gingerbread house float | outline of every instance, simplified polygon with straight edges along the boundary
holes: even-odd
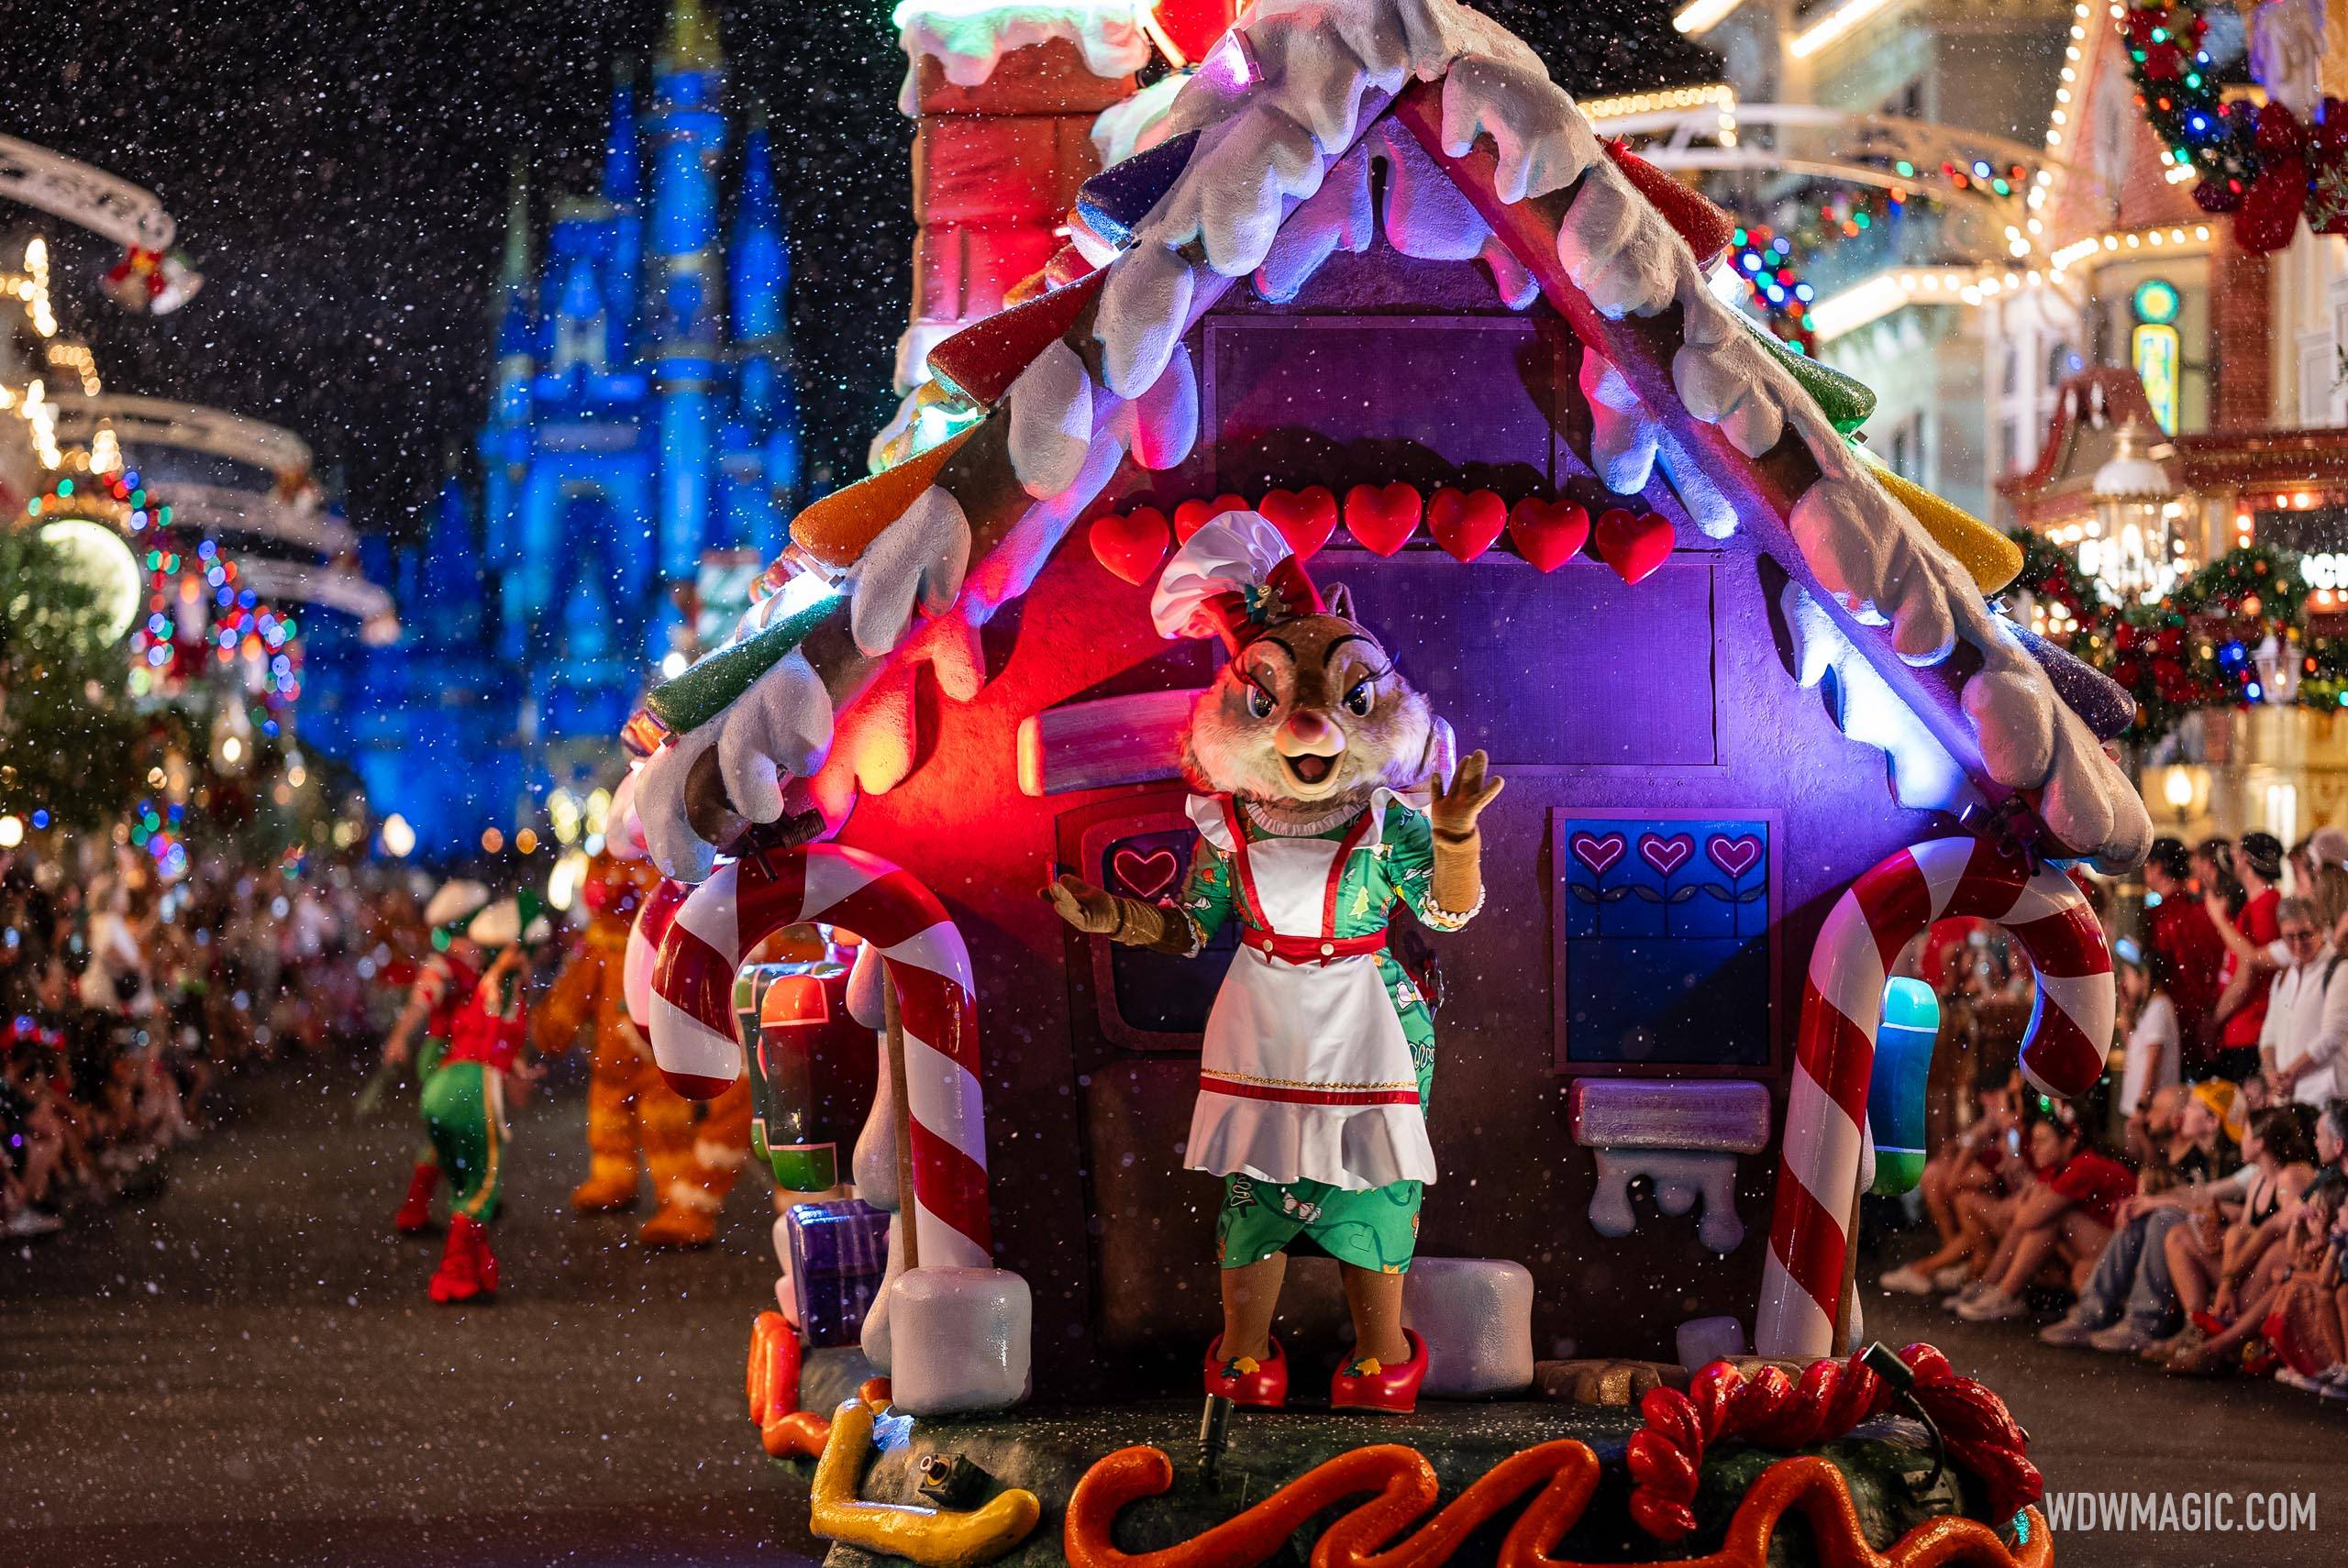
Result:
[[[739,1062],[719,972],[780,921],[861,925],[901,984],[912,1269],[898,1257],[863,1342],[915,1420],[1026,1400],[1036,1410],[1188,1394],[1216,1322],[1213,1183],[1181,1168],[1202,1023],[1229,948],[1186,962],[1071,933],[1036,893],[1057,869],[1148,900],[1178,888],[1191,841],[1175,737],[1218,652],[1152,631],[1146,587],[1174,541],[1221,511],[1257,510],[1376,627],[1452,732],[1511,780],[1484,822],[1486,907],[1472,927],[1432,941],[1445,979],[1431,1132],[1441,1165],[1407,1301],[1431,1346],[1429,1391],[1490,1398],[1569,1387],[1574,1363],[1835,1355],[1856,1336],[1846,1241],[1868,1161],[1866,1103],[1886,963],[1941,912],[2006,920],[2047,975],[2027,1066],[2048,1088],[2076,1093],[2098,1075],[2110,1025],[2109,961],[2065,865],[2132,866],[2151,837],[2144,809],[2102,745],[2133,712],[2100,679],[2018,632],[1991,601],[2019,559],[2001,537],[1880,469],[1857,440],[1869,396],[1767,340],[1711,285],[1724,220],[1685,190],[1600,139],[1525,45],[1453,0],[1266,1],[1205,47],[1181,83],[1116,115],[1132,151],[1077,190],[1066,243],[990,317],[938,340],[888,468],[807,509],[738,638],[654,696],[633,798],[655,856],[685,885],[648,1014],[663,1065],[680,1083],[730,1081]],[[1335,1281],[1299,1268],[1282,1309],[1292,1354],[1335,1356]],[[799,1117],[792,1140],[854,1142]]]

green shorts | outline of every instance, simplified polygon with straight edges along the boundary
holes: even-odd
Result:
[[[1217,1220],[1218,1264],[1225,1269],[1250,1266],[1279,1253],[1300,1250],[1291,1245],[1300,1238],[1342,1264],[1385,1274],[1407,1273],[1415,1249],[1423,1184],[1406,1180],[1367,1190],[1346,1190],[1310,1179],[1277,1185],[1242,1174],[1224,1176],[1225,1198]]]

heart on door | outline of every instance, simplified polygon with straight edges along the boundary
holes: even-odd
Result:
[[[1570,501],[1527,498],[1517,502],[1509,516],[1509,534],[1523,558],[1545,574],[1566,562],[1580,550],[1589,536],[1590,521],[1586,508]]]
[[[1180,870],[1180,858],[1171,847],[1162,847],[1146,855],[1129,848],[1117,848],[1111,857],[1112,878],[1135,896],[1144,899],[1155,898],[1171,887]]]
[[[1706,847],[1708,857],[1733,878],[1740,878],[1761,859],[1763,846],[1757,836],[1748,834],[1733,836],[1715,834],[1709,838]]]
[[[1462,562],[1473,562],[1492,546],[1507,525],[1509,509],[1498,494],[1485,490],[1468,491],[1447,488],[1438,491],[1427,504],[1426,523],[1429,533],[1445,550]]]
[[[1628,584],[1635,584],[1655,571],[1667,559],[1674,547],[1674,530],[1670,522],[1653,511],[1639,515],[1620,508],[1608,510],[1599,518],[1594,531],[1599,556]]]
[[[1626,847],[1625,837],[1620,834],[1595,834],[1588,833],[1579,833],[1572,835],[1569,841],[1570,853],[1600,877],[1620,859]]]
[[[1642,835],[1639,846],[1640,856],[1667,878],[1690,857],[1695,848],[1693,838],[1685,834],[1667,835],[1648,834]]]

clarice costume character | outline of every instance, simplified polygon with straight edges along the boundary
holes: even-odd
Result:
[[[1443,780],[1449,735],[1337,589],[1324,601],[1276,528],[1254,513],[1233,513],[1202,526],[1162,573],[1151,610],[1161,635],[1221,637],[1231,656],[1191,714],[1182,754],[1199,838],[1178,908],[1122,898],[1065,875],[1046,890],[1060,915],[1078,929],[1173,955],[1192,955],[1231,918],[1241,922],[1241,942],[1206,1025],[1187,1165],[1224,1177],[1218,1235],[1224,1330],[1206,1352],[1206,1390],[1259,1408],[1285,1403],[1288,1366],[1271,1330],[1289,1248],[1301,1241],[1337,1259],[1356,1332],[1355,1354],[1332,1383],[1332,1408],[1410,1411],[1426,1370],[1425,1346],[1401,1325],[1402,1284],[1415,1248],[1423,1188],[1437,1176],[1424,1121],[1434,1064],[1432,1017],[1419,988],[1388,950],[1388,917],[1398,899],[1434,931],[1459,929],[1482,905],[1477,818],[1502,787],[1477,751]],[[1405,796],[1427,789],[1423,811]]]
[[[623,970],[631,925],[658,874],[646,859],[624,859],[607,852],[593,856],[581,891],[590,912],[582,944],[565,964],[536,1013],[530,1040],[541,1054],[565,1053],[584,1026],[593,1030],[586,1131],[591,1160],[589,1176],[570,1196],[572,1211],[584,1214],[626,1209],[637,1199],[639,1163],[649,1173],[658,1207],[637,1235],[648,1247],[700,1247],[714,1241],[716,1215],[748,1154],[750,1111],[748,1086],[740,1085],[703,1106],[687,1101],[665,1086],[646,1040],[627,1017]]]
[[[384,1041],[382,1056],[392,1066],[405,1062],[413,1050],[419,1091],[440,1065],[458,1013],[464,1008],[480,980],[483,954],[464,933],[467,924],[491,902],[491,892],[479,882],[459,879],[444,884],[426,905],[425,917],[435,951],[426,958],[411,987],[404,1009]],[[443,1171],[427,1127],[412,1168],[407,1192],[394,1217],[394,1230],[405,1235],[429,1227],[432,1203]]]
[[[521,1059],[527,1037],[526,968],[529,947],[549,933],[538,911],[509,898],[492,905],[473,920],[467,933],[478,945],[496,952],[455,1018],[445,1055],[423,1089],[422,1105],[427,1130],[451,1186],[450,1218],[442,1260],[428,1286],[431,1300],[450,1304],[496,1293],[499,1283],[498,1264],[488,1245],[486,1225],[499,1211],[504,1174],[506,1085],[509,1077],[535,1076]]]

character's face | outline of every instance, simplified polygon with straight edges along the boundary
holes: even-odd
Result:
[[[1193,712],[1185,756],[1194,785],[1266,801],[1326,802],[1365,794],[1375,787],[1404,788],[1419,782],[1426,765],[1431,720],[1426,701],[1399,674],[1390,655],[1365,629],[1340,613],[1288,621],[1247,645],[1226,665]]]

